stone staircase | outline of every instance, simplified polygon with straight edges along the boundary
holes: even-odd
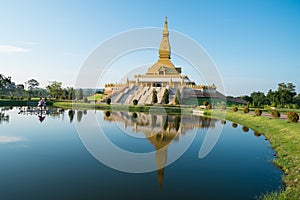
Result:
[[[158,101],[157,103],[162,103],[164,93],[165,89],[169,89],[169,102],[173,102],[174,104],[176,91],[178,89],[166,87],[162,87],[136,86],[132,86],[132,87],[123,89],[123,91],[119,93],[112,96],[112,102],[114,103],[132,105],[134,99],[138,100],[138,105],[152,104],[152,93],[154,89],[157,91],[157,95]],[[182,88],[181,91],[182,93]]]

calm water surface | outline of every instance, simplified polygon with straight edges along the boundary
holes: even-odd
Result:
[[[41,119],[36,114],[20,113],[18,108],[10,109],[1,108],[0,127],[0,199],[125,199],[252,199],[264,192],[276,190],[282,185],[281,180],[282,172],[272,164],[274,152],[264,137],[244,127],[228,122],[224,124],[220,121],[212,120],[197,116],[167,116],[138,113],[94,111],[72,111],[66,110],[60,113],[55,111]],[[125,173],[110,168],[100,162],[89,153],[81,141],[76,129],[75,124],[86,127],[87,134],[95,129],[89,119],[95,116],[102,129],[111,142],[125,150],[140,153],[154,151],[159,148],[162,143],[167,145],[167,150],[158,157],[153,157],[153,163],[162,168],[152,172],[144,173]],[[213,134],[220,126],[224,127],[222,133],[217,143],[211,152],[203,160],[197,156],[206,134]],[[195,135],[194,141],[185,153],[175,162],[163,168],[173,150],[184,141]],[[102,141],[98,141],[100,146]]]

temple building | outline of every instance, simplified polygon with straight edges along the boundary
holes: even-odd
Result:
[[[167,17],[164,23],[164,28],[162,34],[162,39],[160,44],[158,61],[151,66],[148,70],[146,74],[141,74],[135,75],[135,79],[137,84],[142,85],[159,87],[168,85],[172,87],[176,87],[177,88],[183,85],[193,84],[186,75],[181,75],[181,67],[175,67],[171,60],[171,50],[169,40],[169,35]]]
[[[206,97],[207,98],[216,98],[225,99],[224,95],[216,91],[216,85],[198,85],[194,82],[190,80],[188,76],[182,74],[182,69],[174,65],[171,60],[171,49],[169,41],[169,35],[167,17],[164,22],[164,27],[162,33],[162,39],[160,43],[159,56],[158,60],[151,66],[150,66],[145,74],[138,74],[134,75],[134,80],[127,79],[126,83],[122,84],[118,83],[112,84],[110,83],[105,85],[105,93],[108,94],[107,98],[111,98],[112,103],[127,104],[132,104],[133,100],[137,100],[139,105],[143,105],[152,104],[152,99],[151,97],[154,89],[157,93],[158,103],[162,103],[164,93],[166,89],[169,91],[169,100],[170,104],[174,104],[175,98],[175,93],[179,90],[181,95],[181,99],[189,99],[194,98],[194,99]]]

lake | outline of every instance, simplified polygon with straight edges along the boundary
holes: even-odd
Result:
[[[252,199],[260,194],[279,189],[282,185],[282,172],[272,162],[275,152],[271,149],[269,141],[259,134],[246,127],[229,122],[221,121],[198,116],[186,115],[167,115],[159,112],[155,114],[85,110],[59,110],[53,108],[51,112],[38,116],[35,110],[20,112],[19,108],[2,108],[0,122],[0,199],[140,199]],[[213,136],[218,136],[214,146],[204,157],[199,156],[199,152],[202,146]],[[108,141],[117,148],[107,149]],[[131,159],[131,154],[141,160]]]

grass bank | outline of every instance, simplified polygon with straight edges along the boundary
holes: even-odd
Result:
[[[284,173],[283,180],[282,178],[285,187],[281,191],[269,193],[262,196],[260,198],[268,200],[275,199],[279,199],[300,200],[300,123],[290,123],[286,120],[279,119],[275,119],[271,117],[258,116],[254,116],[250,114],[245,114],[240,111],[238,112],[226,111],[226,119],[233,122],[246,126],[264,135],[269,140],[273,148],[276,152],[278,156],[274,159],[274,163],[281,168]],[[208,116],[211,113],[207,112]],[[220,111],[213,111],[218,112],[223,113]]]
[[[161,114],[165,113],[172,114],[186,114],[191,113],[192,109],[178,106],[157,105],[151,106],[153,105],[138,106],[140,105],[133,106],[114,104],[109,105],[105,104],[84,103],[74,102],[56,102],[52,105],[59,108],[72,109],[91,109],[115,111],[136,112],[154,113]]]

